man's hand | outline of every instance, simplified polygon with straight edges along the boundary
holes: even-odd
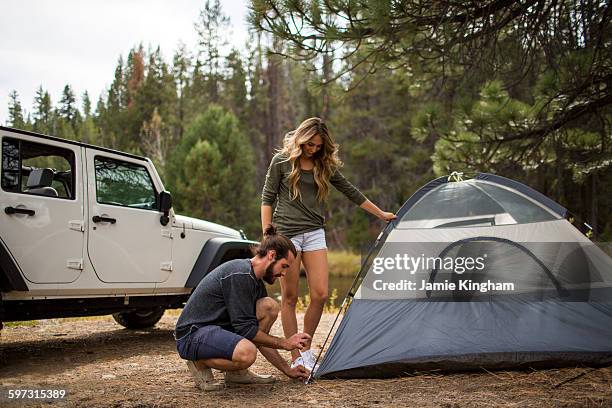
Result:
[[[312,337],[306,333],[297,333],[289,338],[284,340],[282,344],[284,350],[290,351],[296,349],[302,350],[308,344]]]
[[[306,368],[301,365],[299,365],[293,368],[289,368],[285,373],[287,376],[293,379],[302,379],[306,380],[308,377],[310,373]]]

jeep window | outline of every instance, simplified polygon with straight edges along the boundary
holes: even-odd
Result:
[[[74,199],[74,157],[74,153],[70,150],[44,144],[9,138],[2,138],[2,165],[1,184],[3,191],[68,199]]]
[[[112,159],[104,157],[96,156],[94,160],[95,170],[97,203],[106,204],[151,210],[157,210],[156,199],[157,195],[147,169],[143,166],[127,162]]]

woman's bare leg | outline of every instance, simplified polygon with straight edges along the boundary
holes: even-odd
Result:
[[[310,297],[310,301],[304,319],[304,331],[313,337],[320,320],[325,305],[328,299],[328,280],[329,270],[327,256],[327,249],[318,250],[302,253],[302,261],[306,270]],[[310,343],[307,347],[310,348]]]
[[[299,290],[299,276],[301,256],[299,251],[298,255],[289,272],[287,272],[285,276],[279,279],[281,288],[281,319],[285,337],[288,338],[297,332],[298,330],[296,314],[296,306]],[[292,359],[294,360],[300,356],[300,355],[298,350],[291,350]]]

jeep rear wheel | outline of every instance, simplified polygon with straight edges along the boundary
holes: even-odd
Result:
[[[131,329],[140,329],[154,326],[161,318],[165,312],[165,308],[156,308],[154,309],[142,309],[133,311],[116,313],[112,315],[115,321],[126,328]]]

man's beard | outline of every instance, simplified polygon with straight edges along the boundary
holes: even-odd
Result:
[[[275,280],[273,269],[275,265],[278,261],[275,260],[275,261],[266,268],[263,278],[263,280],[267,283],[271,285],[274,284]]]

